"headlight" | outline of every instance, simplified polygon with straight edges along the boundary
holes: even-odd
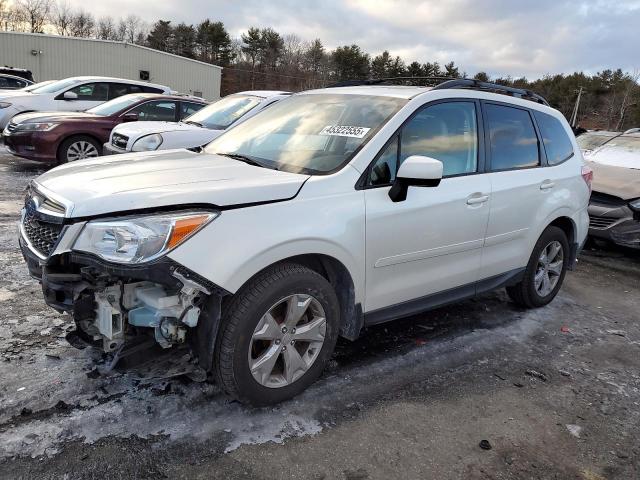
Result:
[[[145,151],[150,151],[157,150],[164,140],[160,134],[150,134],[139,139],[135,142],[132,147],[132,151],[136,152]]]
[[[0,109],[4,109],[9,107],[13,104],[6,102],[0,102]]]
[[[95,254],[105,260],[117,263],[136,264],[147,262],[167,253],[190,237],[218,216],[220,212],[189,212],[185,213],[164,214],[144,216],[119,220],[91,221],[86,224],[73,246],[73,250]]]
[[[638,198],[628,203],[633,210],[640,211],[640,198]]]
[[[16,131],[50,131],[59,124],[56,123],[21,123],[17,125]]]

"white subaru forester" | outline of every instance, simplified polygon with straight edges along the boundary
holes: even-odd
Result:
[[[58,167],[32,181],[22,215],[20,243],[31,274],[40,280],[47,304],[73,315],[79,337],[115,355],[142,341],[154,341],[166,348],[187,342],[202,368],[212,374],[228,394],[242,401],[259,405],[279,402],[301,392],[319,377],[340,336],[355,340],[364,327],[403,317],[504,286],[514,302],[526,307],[542,307],[555,297],[587,234],[591,176],[565,118],[532,92],[469,80],[455,80],[433,88],[372,85],[330,88],[300,93],[285,99],[216,139],[200,153],[185,151],[154,152],[78,162]]]

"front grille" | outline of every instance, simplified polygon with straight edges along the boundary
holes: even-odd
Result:
[[[112,138],[112,145],[121,149],[126,149],[129,138],[129,137],[117,133],[113,133]]]
[[[59,238],[62,231],[63,225],[44,222],[36,218],[35,213],[27,211],[22,222],[22,226],[26,237],[32,247],[44,256],[49,256],[52,252]]]
[[[15,131],[16,130],[18,126],[16,123],[12,123],[10,122],[6,127],[7,131],[11,133]]]
[[[609,227],[619,219],[615,218],[605,217],[600,216],[590,215],[590,227],[597,229],[605,229]]]

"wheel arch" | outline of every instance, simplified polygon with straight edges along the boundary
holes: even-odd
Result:
[[[577,226],[575,222],[571,217],[565,215],[561,215],[556,217],[547,224],[540,234],[550,226],[553,226],[561,229],[566,235],[570,250],[569,255],[569,260],[568,269],[572,271],[575,267],[579,246],[577,240]]]
[[[62,145],[67,141],[74,138],[79,137],[88,137],[95,141],[98,145],[100,149],[99,151],[101,152],[103,142],[93,133],[85,132],[75,132],[59,139],[56,148],[56,156],[59,162],[60,161],[60,157]]]
[[[354,341],[359,335],[362,328],[364,319],[361,304],[356,301],[356,287],[350,271],[341,261],[334,257],[323,253],[307,253],[290,256],[279,260],[268,265],[261,269],[244,282],[243,286],[260,273],[276,265],[284,263],[294,263],[302,265],[316,272],[325,278],[334,289],[338,298],[341,318],[340,335]]]

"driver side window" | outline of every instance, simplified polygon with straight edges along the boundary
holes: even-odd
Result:
[[[399,132],[372,164],[367,185],[372,186],[390,185],[394,181],[398,168],[407,157],[414,155],[426,156],[439,160],[443,163],[443,177],[476,172],[478,159],[478,132],[475,102],[457,101],[436,104],[424,108],[406,122]]]

